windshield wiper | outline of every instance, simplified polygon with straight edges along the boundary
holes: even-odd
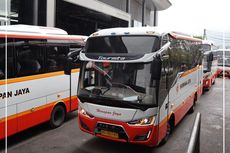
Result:
[[[152,105],[148,105],[136,103],[133,103],[121,100],[117,100],[111,99],[107,97],[100,97],[102,96],[96,97],[90,97],[86,95],[80,94],[78,96],[81,101],[81,102],[85,103],[83,102],[88,102],[90,103],[103,105],[108,106],[112,106],[119,105],[117,106],[122,107],[129,106],[125,108],[132,108],[139,109],[143,111],[147,110],[148,108],[152,107]],[[94,99],[97,98],[97,100]]]
[[[105,71],[96,65],[94,64],[93,63],[92,68],[93,68],[99,72],[101,74],[106,77],[110,80],[112,80],[111,76]]]
[[[112,80],[111,76],[105,71],[96,65],[92,63],[92,68],[96,70],[105,77],[105,78],[107,85],[108,83],[107,90],[102,93],[102,92],[99,94],[104,95],[104,93],[105,93],[110,90],[110,89],[112,86],[111,80]]]
[[[134,90],[134,89],[129,86],[125,84],[119,83],[112,83],[112,86],[116,85],[115,86],[115,87],[118,86],[118,87],[121,86],[131,90],[132,91],[137,95],[139,94]]]
[[[122,101],[122,103],[137,109],[139,109],[143,111],[145,111],[148,107],[149,106],[140,105],[136,105],[129,102]]]
[[[134,94],[135,95],[137,95],[137,99],[138,103],[142,102],[143,98],[132,88],[129,86],[125,84],[119,83],[113,83],[108,80],[109,84],[108,82],[109,86],[107,89],[108,90],[106,90],[101,94],[103,95],[111,89],[111,87],[116,87],[117,85],[117,87],[121,86],[126,88],[127,89],[131,90]]]

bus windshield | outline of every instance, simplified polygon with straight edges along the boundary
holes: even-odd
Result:
[[[206,51],[210,51],[211,49],[211,45],[207,44],[201,44],[200,46],[200,50],[204,52]]]
[[[80,83],[78,95],[80,96],[93,97],[91,98],[101,97],[105,99],[109,99],[122,102],[123,101],[130,103],[138,104],[143,105],[156,105],[156,81],[154,81],[150,71],[151,63],[121,63],[99,62],[95,62],[89,61],[91,62],[84,62],[82,67],[82,71],[80,79]]]
[[[154,36],[126,36],[122,35],[124,36],[109,36],[97,37],[93,37],[88,39],[85,48],[85,52],[90,53],[126,53],[141,54],[149,52],[154,52],[158,50],[160,46],[159,40],[158,37]]]
[[[221,50],[217,51],[216,50],[215,56],[216,54],[217,58],[223,58],[223,56],[227,57],[228,59],[230,56],[230,51],[226,51]],[[225,52],[224,56],[223,53],[223,52]]]
[[[225,63],[223,62],[223,58],[219,58],[218,61],[218,66],[225,66],[230,67],[230,58],[225,58]]]

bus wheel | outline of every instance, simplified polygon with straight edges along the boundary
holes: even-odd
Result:
[[[192,113],[195,111],[195,101],[194,101],[192,106],[191,107],[188,112],[191,114]]]
[[[56,106],[55,106],[52,112],[50,120],[50,125],[52,128],[56,128],[62,125],[65,119],[66,111],[65,113],[65,109],[62,105],[58,105]]]
[[[213,86],[215,83],[215,78],[212,84]]]
[[[169,120],[167,124],[167,129],[165,137],[163,138],[160,144],[161,145],[163,145],[168,141],[169,137],[173,130],[173,125],[174,127],[172,120]]]

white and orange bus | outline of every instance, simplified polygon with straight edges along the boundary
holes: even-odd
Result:
[[[204,52],[214,50],[218,49],[217,48],[217,47],[214,42],[215,41],[207,40],[202,40],[202,44],[200,46],[202,47],[200,49]]]
[[[164,31],[160,29],[152,27],[143,27],[139,28],[115,28],[102,30],[92,34],[87,40],[86,45],[80,53],[80,62],[82,62],[81,71],[79,78],[78,93],[79,103],[78,116],[79,128],[83,131],[99,137],[116,141],[155,146],[162,142],[166,142],[170,134],[174,128],[188,112],[193,112],[195,104],[198,98],[202,93],[203,84],[202,86],[203,73],[201,64],[202,62],[202,54],[197,45],[201,43],[201,40],[181,33]]]
[[[218,70],[218,61],[216,57],[214,56],[215,52],[216,51],[207,51],[204,53],[203,62],[203,89],[204,91],[208,91],[212,86],[213,85],[215,84],[215,80],[217,76]]]
[[[11,135],[26,129],[43,122],[49,121],[52,127],[59,127],[64,121],[66,113],[76,110],[78,106],[77,95],[76,97],[77,87],[77,83],[79,71],[76,66],[72,71],[71,77],[73,81],[70,85],[65,82],[70,78],[64,74],[64,68],[66,57],[69,52],[75,51],[84,46],[86,37],[84,36],[69,36],[66,31],[57,28],[22,25],[13,25],[11,26],[0,26],[0,132],[0,139]]]
[[[218,63],[217,73],[217,77],[226,77],[230,78],[230,49],[217,49],[219,50],[215,50],[215,56],[217,57]]]
[[[217,57],[215,55],[216,51],[215,53],[216,46],[215,46],[213,41],[203,40],[201,46],[200,50],[204,53],[203,62],[203,91],[207,91],[211,88],[214,83],[215,85],[215,80],[217,76]]]

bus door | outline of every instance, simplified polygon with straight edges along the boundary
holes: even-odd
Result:
[[[70,53],[68,55],[72,57],[75,62],[71,64],[73,65],[71,67],[74,69],[70,72],[72,72],[70,76],[70,95],[72,98],[70,100],[70,110],[73,111],[77,109],[78,107],[78,100],[76,94],[77,94],[78,84],[79,80],[78,82],[80,72],[80,68],[81,64],[79,60],[77,60],[79,54],[82,49],[82,47],[77,44],[79,43],[74,43],[76,44],[70,44],[69,49]]]
[[[169,118],[168,119],[169,113],[169,78],[170,70],[168,60],[163,60],[161,66],[161,75],[159,83],[159,94],[158,98],[159,114],[159,119],[158,117],[159,123],[159,135],[158,140],[160,140],[165,136],[167,129],[167,125]]]

